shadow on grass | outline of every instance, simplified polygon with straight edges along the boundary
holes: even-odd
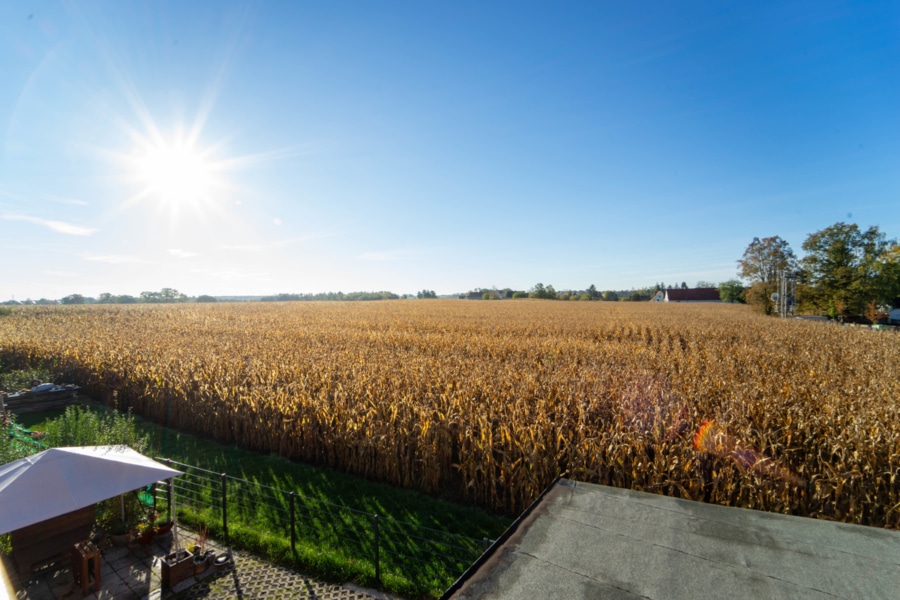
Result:
[[[216,499],[218,474],[228,474],[228,508],[229,540],[235,548],[246,549],[269,560],[335,583],[355,582],[365,587],[375,587],[409,598],[438,596],[480,555],[480,540],[497,538],[509,524],[509,519],[492,516],[471,508],[320,467],[294,463],[278,456],[254,453],[175,431],[135,417],[137,428],[149,437],[149,454],[202,468],[210,472],[203,475],[208,481],[178,478],[185,483],[177,483],[179,520],[192,527],[208,526],[210,536],[223,540],[221,498]],[[290,549],[290,492],[296,494],[296,553]],[[379,515],[379,559],[381,583],[375,578],[374,515]],[[59,414],[37,413],[22,422],[35,428]],[[102,411],[110,409],[94,403],[91,408]]]

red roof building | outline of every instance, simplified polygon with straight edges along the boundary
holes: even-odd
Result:
[[[692,288],[688,289],[676,288],[658,291],[651,300],[651,302],[721,302],[719,291],[717,288]]]

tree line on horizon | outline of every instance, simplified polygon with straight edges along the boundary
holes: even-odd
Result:
[[[399,299],[402,297],[390,291],[366,292],[356,292],[344,293],[340,291],[336,292],[314,293],[295,294],[293,293],[281,293],[271,296],[264,296],[259,300],[265,302],[304,301],[361,301],[392,300]]]
[[[478,288],[465,294],[457,295],[461,299],[476,297],[486,300],[522,298],[564,300],[631,301],[648,301],[656,291],[667,288],[665,283],[646,288],[626,290],[599,290],[593,284],[584,290],[569,290],[557,291],[554,286],[538,283],[527,291],[508,288]],[[71,294],[58,300],[42,298],[38,300],[10,301],[2,303],[8,305],[37,305],[130,304],[181,303],[219,302],[219,298],[209,295],[190,297],[172,288],[164,288],[158,292],[144,291],[138,296],[104,293],[95,298],[78,294]],[[255,298],[264,302],[317,301],[364,301],[410,299],[435,299],[440,298],[434,290],[423,289],[415,294],[399,295],[390,291],[364,292],[283,293]],[[714,283],[699,281],[696,287],[717,287]],[[686,288],[687,284],[682,282],[681,287]]]
[[[805,255],[799,260],[788,242],[778,236],[753,239],[738,262],[738,278],[719,283],[698,280],[695,288],[718,288],[721,301],[747,303],[763,314],[772,314],[776,308],[772,295],[777,293],[779,280],[787,278],[796,284],[796,307],[800,312],[824,315],[834,318],[864,318],[872,323],[881,319],[890,308],[900,306],[900,248],[896,239],[889,239],[875,225],[863,231],[857,224],[838,223],[808,235],[802,245]],[[648,301],[660,290],[689,288],[683,280],[679,285],[662,282],[640,289],[600,291],[593,283],[587,289],[557,291],[553,285],[536,284],[528,290],[477,288],[458,297],[489,300],[522,298],[589,301]],[[72,294],[59,300],[9,301],[3,304],[114,304],[216,302],[218,298],[208,295],[189,297],[173,288],[162,288],[159,292],[145,291],[138,296],[102,294],[95,298]],[[424,289],[415,294],[399,295],[389,291],[367,292],[282,293],[258,298],[265,302],[302,301],[367,301],[409,299],[434,299],[439,296],[432,290]]]
[[[52,305],[59,304],[70,305],[93,304],[128,304],[151,303],[217,302],[218,298],[208,295],[202,295],[195,297],[190,297],[173,288],[163,288],[159,291],[142,291],[139,296],[125,295],[116,295],[109,293],[102,293],[96,298],[76,293],[68,295],[60,299],[53,299],[41,298],[35,301],[28,299],[21,301],[7,301],[2,304],[8,305],[12,304],[21,305]]]

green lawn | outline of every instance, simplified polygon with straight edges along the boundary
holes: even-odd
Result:
[[[497,538],[510,523],[509,519],[485,514],[478,510],[330,470],[291,462],[278,456],[254,453],[157,426],[136,417],[136,424],[150,439],[150,455],[165,458],[262,485],[228,484],[240,489],[244,510],[229,509],[229,533],[232,545],[256,552],[274,561],[299,568],[310,574],[341,583],[353,581],[407,597],[438,597],[461,573],[460,561],[449,565],[430,554],[436,547],[439,554],[441,546],[417,541],[424,527],[476,540]],[[274,493],[268,487],[298,494],[298,506],[304,506],[305,528],[297,538],[296,551],[291,551],[289,530],[277,524],[285,519],[284,494]],[[179,519],[185,523],[208,526],[211,537],[222,535],[220,513],[204,507],[179,504]],[[376,581],[371,549],[371,518],[352,511],[377,514],[381,523],[381,584]],[[61,415],[63,410],[20,415],[17,422],[33,430],[41,430],[48,421]],[[211,489],[201,492],[205,501],[216,495],[215,479],[210,473]],[[403,558],[391,559],[390,551],[397,551]],[[97,410],[106,410],[104,406],[94,405]]]

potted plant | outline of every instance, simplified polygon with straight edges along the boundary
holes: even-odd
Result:
[[[214,553],[205,549],[205,543],[207,538],[206,534],[207,530],[204,526],[200,531],[200,536],[194,544],[190,548],[193,554],[194,566],[194,570],[195,574],[199,574],[205,571],[208,567],[212,560]]]
[[[157,524],[155,528],[155,534],[158,536],[165,535],[171,531],[174,525],[174,521],[170,521],[172,520]]]
[[[200,574],[206,571],[209,565],[210,561],[210,555],[207,553],[202,551],[198,554],[194,555],[193,559],[194,569],[194,574]]]
[[[108,531],[109,536],[114,546],[125,546],[133,542],[133,533],[131,529],[130,530],[124,522],[111,527]]]
[[[134,525],[126,520],[117,518],[101,522],[101,527],[108,535],[113,544],[117,546],[123,546],[131,544],[134,541],[135,529]]]
[[[194,573],[194,563],[193,555],[185,548],[169,554],[165,556],[161,563],[161,577],[163,586],[169,588],[173,587],[190,576]]]
[[[138,500],[135,494],[125,494],[98,503],[96,508],[97,524],[108,534],[114,545],[129,545],[139,538],[142,543],[148,543],[153,534],[152,526],[157,514],[154,510],[148,511]]]
[[[139,543],[143,545],[149,545],[155,534],[155,528],[148,522],[139,522],[135,529],[134,539]]]

